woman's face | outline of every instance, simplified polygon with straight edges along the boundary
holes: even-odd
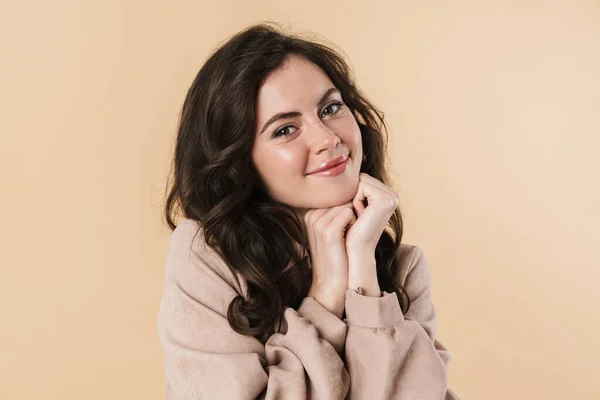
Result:
[[[342,101],[341,93],[337,91],[329,78],[318,66],[296,55],[289,55],[280,68],[270,74],[258,93],[257,102],[255,137],[252,152],[253,161],[271,198],[294,207],[300,215],[313,208],[328,208],[351,201],[357,192],[362,154],[362,141],[358,124],[349,108]],[[341,174],[333,176],[309,174],[323,163],[344,155],[348,156],[345,169]],[[290,115],[277,118],[278,113],[286,113]]]

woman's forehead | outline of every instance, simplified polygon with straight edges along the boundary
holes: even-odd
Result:
[[[270,74],[259,90],[258,95],[258,100],[265,102],[271,100],[276,100],[284,105],[289,102],[294,103],[302,100],[313,101],[332,85],[332,83],[328,76],[315,64],[303,58],[296,56],[290,56],[281,66]]]

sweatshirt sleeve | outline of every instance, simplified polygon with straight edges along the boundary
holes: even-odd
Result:
[[[227,309],[232,299],[243,292],[241,282],[215,251],[205,244],[201,235],[194,241],[195,224],[181,222],[173,233],[168,245],[164,290],[158,313],[158,335],[164,354],[165,400],[236,399],[344,399],[350,386],[350,379],[342,358],[347,326],[344,322],[321,305],[312,297],[305,298],[298,309],[286,308],[281,331],[274,333],[264,345],[255,337],[239,334],[230,327],[227,318]]]
[[[382,292],[382,297],[372,297],[361,295],[351,289],[347,289],[346,304],[346,312],[347,334],[345,346],[345,354],[346,366],[351,378],[351,386],[347,398],[353,400],[364,399],[425,400],[460,400],[448,387],[447,366],[453,355],[436,337],[437,322],[436,311],[432,300],[430,267],[420,247],[413,246],[401,263],[401,277],[400,281],[411,299],[411,304],[407,313],[403,316],[396,292]]]

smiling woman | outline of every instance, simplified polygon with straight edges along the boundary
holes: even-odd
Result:
[[[334,87],[332,81],[323,70],[304,57],[291,53],[277,70],[273,71],[258,91],[256,125],[263,128],[257,129],[257,137],[252,148],[252,160],[270,197],[274,200],[292,206],[302,215],[306,209],[332,207],[350,201],[357,192],[362,155],[361,130],[351,110],[345,105],[340,90]],[[333,167],[343,161],[343,167],[314,174],[323,167]],[[336,179],[312,179],[318,176],[336,177]]]
[[[452,353],[436,338],[437,318],[431,295],[429,263],[418,246],[402,243],[402,220],[397,195],[389,188],[385,162],[387,135],[382,114],[361,94],[344,59],[330,47],[286,33],[274,24],[259,24],[235,34],[206,60],[188,91],[181,114],[173,163],[173,176],[165,207],[166,221],[173,232],[168,245],[164,292],[158,316],[159,339],[165,351],[166,399],[259,399],[319,398],[338,399],[458,399],[447,386],[447,366]],[[185,220],[174,224],[178,207]]]

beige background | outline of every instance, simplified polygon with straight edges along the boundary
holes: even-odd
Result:
[[[455,354],[449,368],[450,387],[463,399],[600,399],[600,269],[600,161],[600,3],[596,1],[403,1],[335,2],[225,1],[220,2],[76,1],[11,1],[0,5],[0,131],[1,227],[0,332],[0,399],[162,399],[162,354],[156,334],[156,314],[162,291],[165,251],[169,233],[161,220],[163,190],[178,114],[187,88],[209,52],[230,35],[249,24],[268,19],[280,21],[296,32],[314,32],[343,48],[365,93],[385,112],[390,129],[392,162],[406,222],[404,241],[421,245],[430,259],[439,324],[438,336]]]

